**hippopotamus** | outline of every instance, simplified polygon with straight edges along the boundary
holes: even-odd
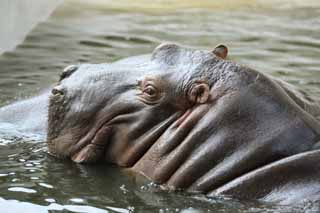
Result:
[[[255,199],[289,204],[303,199],[316,200],[320,198],[320,152],[319,148],[320,124],[317,118],[320,114],[320,108],[317,102],[304,92],[285,82],[227,59],[228,49],[222,44],[211,50],[199,50],[166,43],[155,48],[152,54],[131,57],[111,63],[71,65],[62,72],[59,82],[54,86],[49,97],[47,141],[49,153],[54,156],[69,159],[77,163],[87,163],[104,162],[117,165],[143,176],[167,190],[173,191],[182,190],[192,193],[201,193],[210,196],[229,196],[241,199]]]

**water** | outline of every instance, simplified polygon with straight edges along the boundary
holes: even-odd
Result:
[[[212,49],[218,44],[222,43],[228,45],[231,59],[290,82],[303,89],[316,98],[320,99],[320,5],[319,1],[279,1],[230,0],[225,2],[208,0],[194,1],[150,1],[142,0],[133,2],[128,0],[112,1],[67,0],[63,2],[51,0],[42,5],[34,1],[26,6],[19,0],[1,1],[0,17],[2,30],[0,36],[7,32],[6,37],[1,37],[1,49],[7,51],[0,56],[0,106],[35,95],[42,92],[57,80],[62,68],[70,64],[110,62],[120,58],[149,52],[161,42],[171,41],[186,46],[197,48]],[[277,210],[286,212],[291,211],[319,211],[319,204],[309,203],[299,207],[279,206],[251,201],[247,202],[217,198],[210,199],[200,195],[189,195],[181,193],[169,193],[160,191],[154,186],[139,180],[123,171],[106,165],[80,165],[50,157],[47,153],[43,135],[28,134],[9,124],[2,123],[0,129],[0,212],[161,212],[261,212]],[[28,9],[39,12],[29,21],[23,18]],[[20,5],[19,10],[15,11],[4,8],[4,2],[15,6]],[[13,22],[19,31],[8,31]]]

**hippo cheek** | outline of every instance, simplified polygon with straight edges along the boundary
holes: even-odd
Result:
[[[159,116],[154,116],[154,112],[150,114],[158,119],[153,118],[153,119],[145,115],[141,115],[137,118],[131,123],[125,123],[119,124],[113,127],[112,139],[109,142],[106,148],[105,153],[105,161],[116,164],[123,167],[131,167],[143,157],[147,153],[150,148],[168,129],[184,112],[176,112],[176,113],[164,115],[164,117]]]

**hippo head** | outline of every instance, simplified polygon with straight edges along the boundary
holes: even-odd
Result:
[[[71,158],[74,162],[85,162],[106,161],[124,167],[129,167],[157,182],[172,188],[187,188],[191,190],[208,192],[252,170],[285,157],[311,149],[318,137],[318,124],[312,116],[312,104],[304,99],[300,93],[293,92],[284,84],[256,71],[226,60],[227,48],[221,45],[211,51],[186,49],[173,44],[163,44],[156,48],[151,55],[133,57],[109,64],[85,64],[66,68],[58,84],[53,89],[50,97],[47,141],[50,153],[56,156]]]

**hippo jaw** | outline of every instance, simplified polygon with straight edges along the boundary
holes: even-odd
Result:
[[[138,63],[139,60],[120,62],[102,68],[97,65],[88,65],[73,73],[66,79],[61,81],[58,87],[67,88],[63,98],[58,91],[54,91],[50,101],[49,111],[48,140],[49,151],[53,154],[70,158],[77,162],[91,162],[102,159],[133,170],[144,175],[157,183],[162,184],[171,189],[186,189],[190,191],[209,193],[233,180],[258,168],[292,155],[310,150],[319,137],[319,124],[311,119],[304,119],[308,113],[280,84],[267,76],[245,67],[220,59],[226,56],[226,51],[220,47],[212,53],[204,51],[194,51],[181,48],[175,45],[162,45],[155,50],[150,58]],[[97,74],[82,74],[85,70]],[[126,78],[120,76],[127,72]],[[310,109],[307,102],[303,104]]]

